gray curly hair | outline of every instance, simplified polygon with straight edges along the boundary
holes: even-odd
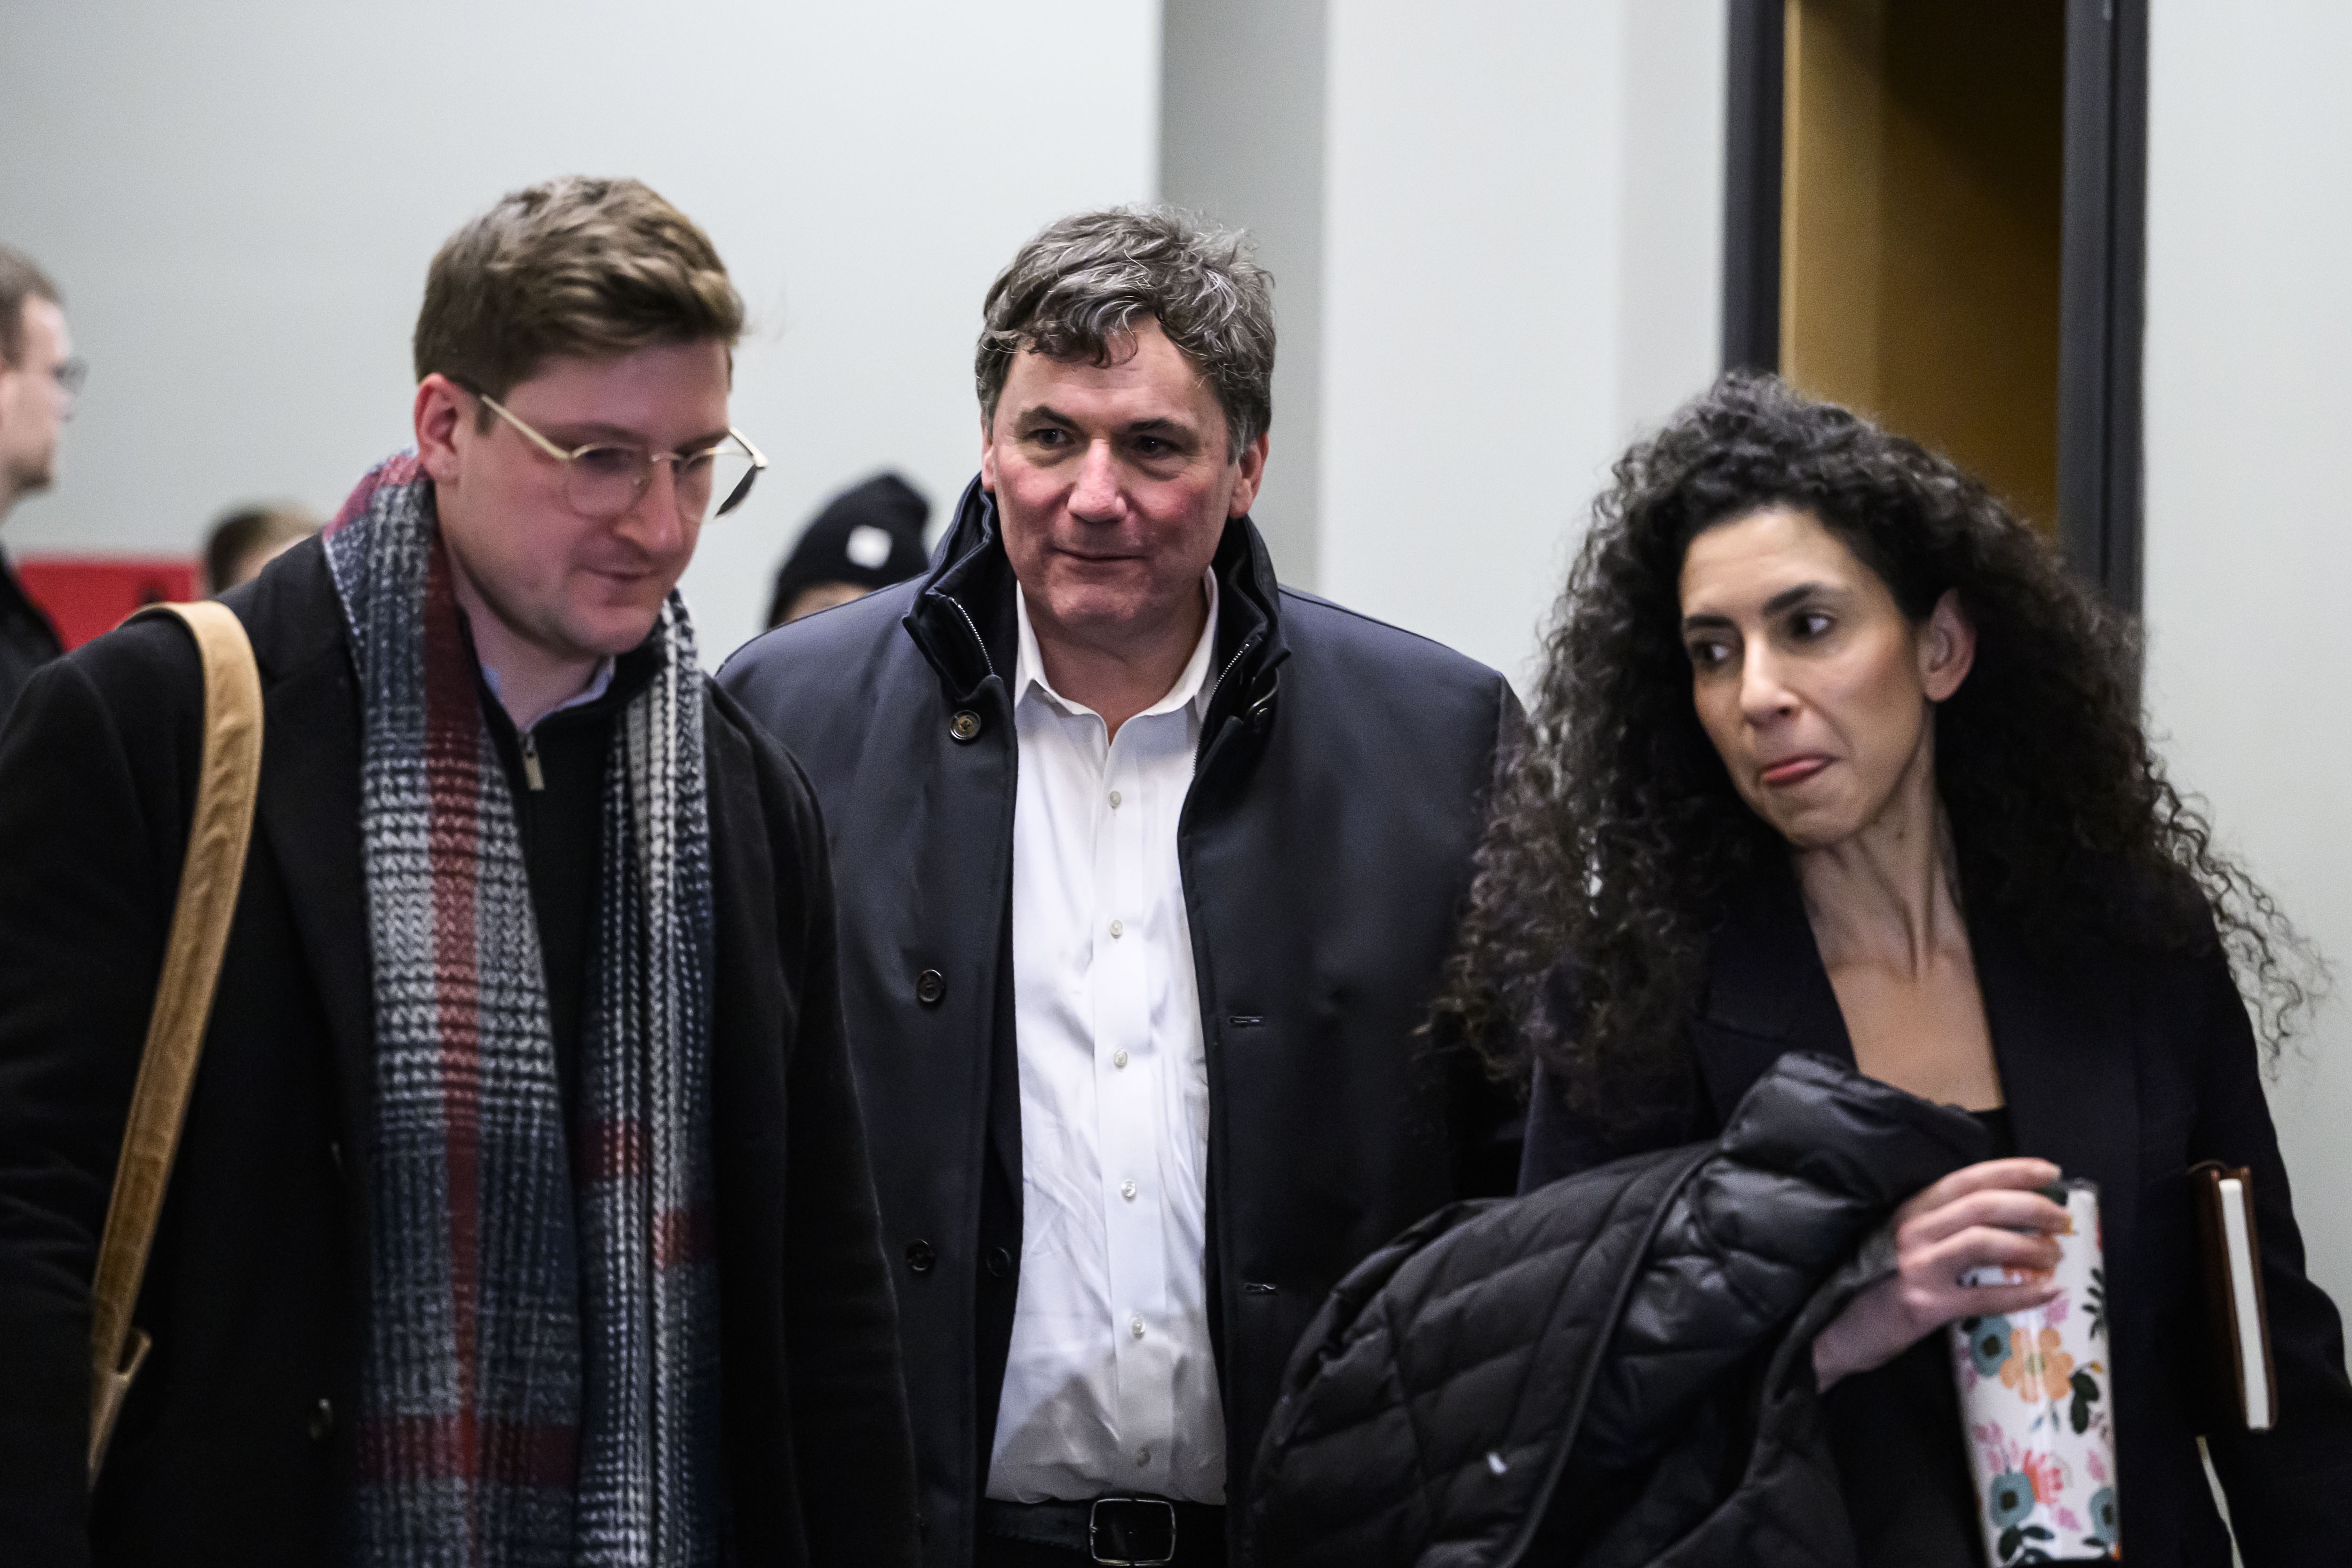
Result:
[[[1143,318],[1155,319],[1167,337],[1207,378],[1226,419],[1231,461],[1270,426],[1276,339],[1269,274],[1256,263],[1247,235],[1210,226],[1176,208],[1118,207],[1073,216],[1052,224],[1025,244],[990,287],[975,356],[975,378],[984,426],[992,425],[1013,361],[1026,349],[1054,359],[1106,364]]]

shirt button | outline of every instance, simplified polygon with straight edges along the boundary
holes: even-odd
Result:
[[[1140,1466],[1148,1466],[1151,1458],[1151,1452],[1148,1447],[1139,1451],[1136,1457],[1136,1463]]]
[[[1129,1064],[1129,1057],[1128,1052],[1124,1049],[1114,1051],[1113,1061],[1115,1068],[1123,1068]]]
[[[1140,1315],[1136,1315],[1130,1318],[1130,1331],[1133,1337],[1139,1339],[1144,1336],[1145,1329],[1144,1321]]]
[[[1122,803],[1122,794],[1117,790],[1111,790],[1108,795],[1108,805],[1115,809],[1120,806]]]
[[[1115,939],[1119,938],[1123,933],[1123,922],[1118,919],[1113,919],[1109,923],[1108,930],[1111,936]]]
[[[1129,1180],[1122,1183],[1120,1189],[1122,1196],[1130,1201],[1134,1200],[1137,1195],[1137,1186],[1134,1181]]]

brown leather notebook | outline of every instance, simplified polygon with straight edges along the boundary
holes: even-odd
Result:
[[[2219,1415],[2248,1431],[2267,1431],[2276,1424],[2278,1403],[2250,1171],[2207,1161],[2190,1168],[2189,1174],[2200,1234],[2211,1344],[2212,1382]]]

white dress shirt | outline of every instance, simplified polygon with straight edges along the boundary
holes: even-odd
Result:
[[[1177,830],[1210,694],[1217,588],[1207,575],[1208,623],[1177,683],[1158,703],[1124,723],[1112,740],[1100,715],[1056,693],[1047,679],[1024,602],[1015,592],[1020,647],[1014,682],[1018,760],[1013,882],[1013,952],[1024,1208],[1018,1291],[987,1488],[990,1498],[1027,1502],[1144,1492],[1202,1503],[1223,1503],[1225,1487],[1224,1428],[1209,1326],[1204,1272],[1209,1091],[1196,975],[1177,856]]]

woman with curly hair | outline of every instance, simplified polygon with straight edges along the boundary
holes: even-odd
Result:
[[[2096,1181],[2103,1206],[2124,1539],[2134,1562],[2227,1565],[2231,1542],[2211,1503],[2194,1439],[2206,1435],[2248,1564],[2343,1561],[2352,1487],[2352,1405],[2336,1310],[2308,1279],[2235,963],[2271,1054],[2307,1009],[2314,966],[2269,896],[2211,843],[2207,822],[2167,782],[2138,719],[2135,629],[2065,578],[2047,544],[1953,464],[1839,408],[1804,400],[1771,378],[1732,375],[1622,460],[1558,605],[1528,742],[1498,795],[1437,1027],[1475,1043],[1502,1074],[1535,1068],[1523,1190],[1620,1155],[1712,1136],[1748,1088],[1786,1051],[1821,1052],[1892,1086],[1976,1113],[1995,1155],[1921,1192],[1895,1216],[1895,1272],[1857,1296],[1812,1346],[1860,1562],[1977,1563],[1982,1550],[1942,1326],[1960,1318],[2021,1310],[2049,1300],[2062,1211],[2034,1190],[2063,1173]],[[2281,1405],[2274,1430],[2252,1437],[2212,1415],[2188,1168],[2209,1158],[2252,1168]],[[1967,1288],[1958,1277],[1983,1266],[2021,1282]]]

